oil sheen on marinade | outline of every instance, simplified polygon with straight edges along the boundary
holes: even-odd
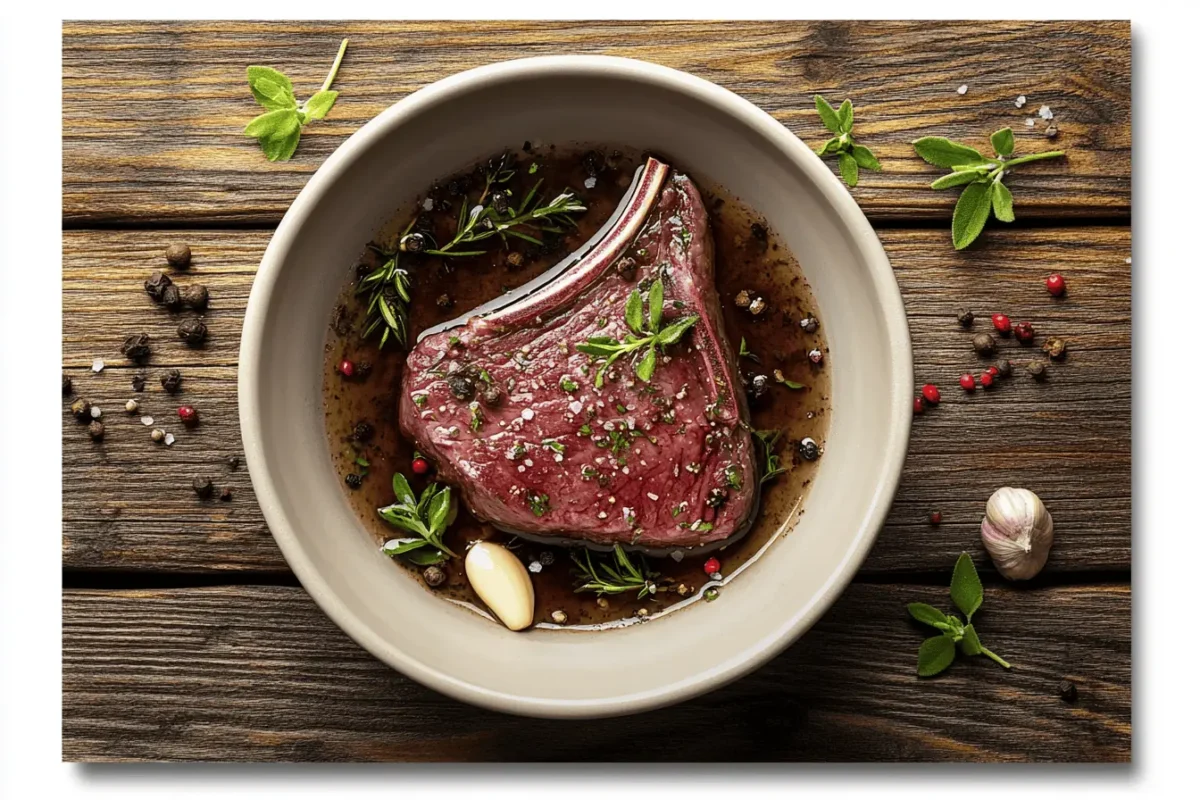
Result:
[[[716,554],[725,583],[764,548],[790,518],[802,512],[803,497],[819,463],[803,460],[793,445],[808,435],[823,444],[828,421],[830,353],[819,368],[811,364],[806,353],[814,347],[826,350],[822,331],[809,335],[798,324],[802,318],[821,315],[797,263],[771,232],[768,221],[693,173],[704,194],[714,237],[717,285],[728,337],[762,360],[738,359],[743,375],[767,374],[771,388],[762,400],[751,403],[751,424],[758,430],[783,430],[777,450],[787,471],[764,487],[760,514],[748,535]],[[329,327],[325,349],[324,406],[333,467],[352,508],[380,543],[396,536],[396,530],[379,518],[374,509],[394,501],[390,482],[393,471],[405,472],[418,494],[427,481],[411,474],[412,445],[400,437],[396,415],[403,350],[390,345],[382,350],[357,335],[363,309],[354,295],[357,264],[350,267]],[[496,243],[482,256],[428,261],[411,275],[410,336],[452,318],[533,278],[581,245],[610,217],[642,159],[640,153],[597,147],[606,156],[592,188],[582,149],[548,148],[517,153],[520,186],[532,185],[528,167],[534,163],[547,191],[574,190],[589,209],[577,218],[577,229],[549,248],[522,247],[519,265]],[[606,596],[606,607],[591,593],[574,593],[570,551],[515,539],[478,521],[462,506],[445,540],[460,555],[470,541],[487,538],[510,544],[521,560],[542,562],[542,571],[532,575],[536,597],[535,624],[550,624],[553,610],[565,611],[569,627],[621,624],[645,607],[651,615],[699,599],[710,580],[702,568],[707,557],[649,560],[650,568],[676,583],[638,601],[635,592]],[[470,172],[452,176],[412,199],[380,231],[375,242],[386,242],[405,226],[427,196],[434,200],[433,218],[439,242],[453,234],[460,198],[451,191],[479,192],[480,183]],[[449,599],[482,606],[468,585],[460,560],[444,564],[447,582],[433,592]],[[335,367],[343,359],[372,365],[365,380],[344,380]],[[743,290],[766,299],[767,309],[757,316],[734,303]],[[351,490],[342,479],[358,469],[354,459],[361,456],[371,463],[360,488]],[[375,430],[366,444],[352,443],[351,430],[364,420]],[[795,391],[774,380],[776,368],[789,380],[802,382],[809,388]],[[396,559],[397,567],[420,580],[419,572]],[[360,262],[371,263],[373,253],[365,247]],[[680,583],[692,589],[686,596],[673,589]],[[752,568],[737,579],[753,580]]]

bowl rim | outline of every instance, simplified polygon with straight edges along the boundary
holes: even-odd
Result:
[[[895,495],[907,451],[912,419],[908,398],[913,394],[911,340],[904,305],[890,262],[873,228],[848,191],[814,152],[786,127],[750,101],[718,85],[676,69],[635,59],[592,55],[554,55],[502,61],[459,72],[428,85],[394,103],[351,135],[319,166],[287,210],[264,252],[248,301],[239,350],[238,385],[240,428],[247,467],[260,508],[275,540],[299,582],[320,607],[349,637],[377,658],[417,682],[456,699],[493,710],[521,715],[552,718],[592,718],[631,714],[670,705],[721,687],[764,665],[808,631],[846,589],[877,538]],[[714,668],[650,690],[595,699],[548,699],[501,692],[449,676],[413,659],[364,624],[329,587],[316,564],[308,556],[279,504],[259,432],[257,376],[269,298],[283,275],[283,259],[320,198],[342,175],[356,156],[423,111],[489,85],[547,75],[615,77],[683,94],[755,130],[804,172],[848,231],[863,260],[882,307],[884,329],[890,333],[891,387],[896,400],[890,414],[889,435],[882,449],[887,460],[866,514],[841,563],[809,603],[798,609],[785,624],[754,647],[740,650]]]

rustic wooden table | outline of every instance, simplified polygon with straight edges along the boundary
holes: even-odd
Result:
[[[95,445],[64,409],[63,649],[64,758],[71,760],[1001,760],[1128,761],[1131,753],[1131,44],[1129,23],[135,23],[100,22],[64,25],[63,361],[79,393],[106,408],[107,437]],[[856,133],[878,153],[886,171],[866,174],[853,195],[875,225],[895,268],[912,328],[916,378],[943,386],[943,404],[915,420],[904,480],[877,544],[855,582],[811,633],[760,671],[712,695],[652,714],[583,724],[515,718],[470,708],[425,689],[379,663],[344,636],[300,589],[265,527],[244,468],[230,469],[226,458],[240,454],[235,371],[242,315],[257,263],[276,223],[309,176],[341,141],[381,110],[423,85],[463,69],[513,57],[569,52],[628,55],[687,70],[753,100],[810,145],[825,138],[810,96],[855,99]],[[937,171],[917,159],[909,143],[921,135],[944,135],[985,146],[989,132],[1011,124],[1023,152],[1050,148],[1043,121],[1025,126],[1043,104],[1051,106],[1066,160],[1041,164],[1012,176],[1018,223],[993,223],[976,247],[954,252],[947,232],[955,193],[926,189]],[[906,601],[943,603],[954,558],[965,549],[982,565],[988,600],[978,619],[986,641],[1016,665],[1010,673],[981,658],[962,661],[937,679],[917,680],[914,658],[925,631],[906,620]],[[341,37],[352,41],[337,82],[342,95],[328,120],[309,127],[292,162],[270,164],[240,129],[255,112],[243,75],[248,63],[274,64],[303,87],[318,87]],[[995,391],[965,396],[956,377],[979,364],[953,314],[962,306],[984,316],[1000,308],[1070,342],[1070,356],[1040,385],[1022,371]],[[990,569],[977,530],[986,496],[1000,485],[1027,486],[1042,495],[1055,517],[1057,541],[1045,573],[1028,585],[1006,583]],[[151,304],[140,285],[174,239],[191,242],[195,275],[212,289],[208,347],[190,351],[177,342],[169,315]],[[125,335],[149,331],[156,346],[141,407],[180,438],[170,449],[152,445],[145,427],[122,412],[135,370],[117,352]],[[183,398],[200,409],[205,423],[193,432],[180,429],[156,375],[173,366],[184,374]],[[189,482],[200,471],[233,488],[232,502],[198,502]],[[1054,301],[1040,283],[1053,270],[1065,274],[1070,293]],[[1065,678],[1078,686],[1078,701],[1063,702],[1056,687]],[[1005,353],[1022,365],[1030,355],[1010,342]],[[97,356],[110,363],[99,375],[89,369]]]

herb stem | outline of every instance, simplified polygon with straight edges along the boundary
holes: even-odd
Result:
[[[342,61],[348,45],[348,38],[344,38],[341,43],[339,50],[331,69],[322,87],[322,91],[329,90],[335,78]]]
[[[1065,156],[1065,151],[1050,151],[1048,152],[1032,154],[1019,157],[1015,159],[1003,162],[1002,163],[1005,170],[1018,165],[1038,160],[1061,157]]]
[[[1007,669],[1011,669],[1011,664],[1000,657],[985,647],[981,647],[981,652],[1002,666]]]

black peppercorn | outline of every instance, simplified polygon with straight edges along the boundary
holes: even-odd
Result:
[[[714,487],[710,492],[706,500],[706,504],[713,509],[719,508],[725,504],[728,498],[728,494],[727,490],[721,487]]]
[[[504,395],[500,387],[494,384],[487,384],[483,390],[481,398],[484,404],[490,407],[495,407],[500,405],[503,400]]]
[[[979,354],[985,356],[991,355],[995,350],[996,341],[990,334],[984,333],[978,333],[972,339],[972,345],[975,351]]]
[[[602,155],[593,149],[584,154],[582,161],[584,169],[589,177],[596,177],[602,171],[604,159]]]
[[[493,208],[498,212],[503,213],[507,211],[509,206],[508,197],[503,191],[497,191],[492,194],[491,200]]]
[[[187,244],[181,243],[172,243],[166,248],[165,255],[167,261],[171,266],[179,268],[185,268],[189,266],[191,261],[191,253],[190,248]]]
[[[958,311],[957,316],[957,322],[964,328],[968,328],[973,325],[974,315],[972,311],[968,309]]]
[[[810,437],[806,437],[799,441],[799,452],[805,460],[814,461],[818,459],[820,455],[819,445]]]
[[[71,378],[64,372],[62,375],[62,394],[65,395],[69,394],[71,392],[72,384]]]
[[[355,377],[359,379],[364,379],[369,376],[373,368],[372,362],[366,360],[362,360],[355,363]]]
[[[105,430],[105,426],[100,420],[93,420],[88,426],[88,432],[93,441],[99,441],[104,438]]]
[[[1027,366],[1028,372],[1033,376],[1035,380],[1043,380],[1045,376],[1047,366],[1045,362],[1040,360],[1032,360]]]
[[[437,566],[429,566],[422,572],[422,576],[427,585],[433,588],[440,586],[446,581],[446,575],[444,570]]]
[[[182,304],[182,298],[178,286],[173,284],[164,289],[160,302],[166,307],[171,310],[178,310]]]
[[[405,252],[412,253],[419,253],[424,252],[427,248],[427,240],[425,235],[419,231],[414,231],[404,236],[400,242],[400,249]]]
[[[202,311],[207,308],[209,301],[209,293],[206,286],[197,284],[186,287],[182,294],[182,302],[191,309],[198,311]]]
[[[220,500],[226,502],[230,502],[233,497],[233,491],[232,487],[227,486],[222,489],[220,496]]]
[[[211,479],[205,476],[197,476],[193,478],[192,487],[195,493],[201,498],[206,499],[212,496],[214,489],[213,483]]]
[[[71,412],[77,421],[84,423],[91,421],[91,404],[86,400],[82,398],[77,398],[72,404],[70,408]]]
[[[997,362],[996,366],[1000,377],[1009,378],[1012,374],[1013,368],[1011,363],[1008,359]]]
[[[164,390],[171,394],[177,393],[181,387],[182,379],[181,372],[175,368],[163,373],[160,377],[160,382]]]
[[[184,340],[188,346],[198,346],[203,343],[207,336],[207,327],[201,319],[197,318],[192,318],[182,321],[177,330],[178,337]]]
[[[467,182],[466,178],[461,176],[451,179],[447,184],[447,190],[450,195],[454,197],[460,196],[466,193],[467,189]]]
[[[362,483],[362,476],[356,473],[350,473],[345,476],[345,482],[351,489],[357,489],[361,487]]]
[[[756,374],[751,377],[746,388],[748,400],[753,403],[762,399],[769,392],[769,380],[767,375],[763,374]]]
[[[768,230],[761,224],[756,222],[750,226],[750,230],[752,237],[764,245],[768,237]]]
[[[173,283],[171,279],[160,271],[155,271],[151,275],[144,283],[144,290],[157,302],[161,302],[165,289]]]
[[[143,391],[145,384],[145,376],[139,373],[132,376],[131,381],[131,386],[135,392],[139,392]]]
[[[141,333],[128,336],[121,347],[121,353],[131,360],[136,361],[143,361],[151,355],[150,339],[149,334]]]
[[[230,471],[237,471],[240,466],[240,457],[236,455],[233,455],[228,457],[227,461]]]
[[[453,299],[447,294],[443,292],[436,300],[436,305],[440,308],[447,309],[452,307],[454,303]]]
[[[464,401],[468,401],[474,398],[476,387],[474,377],[469,373],[465,371],[458,371],[448,376],[447,383],[453,395],[459,400]]]
[[[555,554],[551,551],[544,551],[538,555],[538,561],[544,566],[551,566],[555,561]]]
[[[631,282],[635,279],[637,271],[637,265],[635,260],[630,257],[623,257],[617,262],[616,267],[618,273],[622,279]]]
[[[1057,688],[1060,698],[1064,701],[1070,703],[1075,702],[1078,696],[1078,691],[1076,686],[1072,681],[1064,680],[1059,683]]]
[[[373,438],[375,431],[374,427],[368,422],[362,421],[356,424],[352,432],[352,437],[355,441],[362,442],[368,442]]]

